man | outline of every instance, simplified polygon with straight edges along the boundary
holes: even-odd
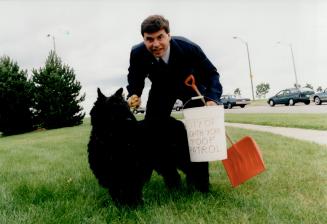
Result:
[[[176,99],[181,99],[184,103],[196,94],[192,89],[184,84],[185,79],[192,73],[195,77],[196,82],[200,91],[206,98],[206,105],[215,105],[215,101],[219,101],[222,91],[222,87],[219,81],[219,75],[216,69],[203,52],[199,46],[182,37],[170,37],[169,22],[163,17],[156,14],[145,19],[141,26],[141,31],[144,41],[133,47],[130,57],[130,64],[128,78],[128,102],[131,107],[138,107],[141,103],[140,99],[144,86],[144,81],[147,76],[153,82],[149,93],[146,112],[146,119],[167,118],[170,114]]]
[[[196,96],[194,90],[183,83],[190,74],[194,75],[198,89],[205,97],[206,105],[216,105],[219,100],[222,93],[222,87],[219,80],[219,75],[215,67],[209,60],[199,46],[183,37],[173,37],[170,35],[169,22],[163,16],[157,15],[151,15],[142,22],[141,29],[141,33],[143,37],[143,42],[133,47],[130,56],[130,62],[128,78],[128,103],[131,108],[136,108],[140,106],[141,102],[140,98],[144,87],[145,78],[149,78],[152,83],[148,98],[146,109],[145,121],[148,127],[147,137],[150,141],[157,142],[159,148],[164,149],[164,144],[160,136],[165,135],[164,130],[166,126],[176,99],[181,99],[184,103],[191,99],[192,96]],[[201,175],[196,182],[204,182],[203,186],[196,186],[197,189],[204,192],[208,191],[208,183],[209,175],[207,162],[193,164],[196,170],[204,170],[205,175]],[[202,100],[198,100],[189,102],[185,107],[203,106]]]

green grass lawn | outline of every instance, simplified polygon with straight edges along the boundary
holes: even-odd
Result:
[[[245,123],[263,125],[282,127],[291,127],[309,129],[323,130],[327,130],[327,113],[323,114],[225,114],[225,122],[241,123]]]
[[[231,114],[225,113],[225,122],[238,123],[245,123],[252,124],[273,126],[280,127],[288,127],[310,129],[323,130],[327,130],[327,113],[321,114],[287,114],[283,113],[279,114],[252,114],[248,113],[240,114]],[[182,119],[184,114],[180,113],[173,113],[172,115],[178,119]],[[139,115],[139,119],[143,119],[143,115]]]
[[[327,223],[327,147],[271,134],[233,128],[228,128],[228,132],[235,141],[245,135],[250,135],[255,138],[262,151],[267,168],[265,172],[236,188],[231,187],[221,162],[210,162],[211,193],[206,194],[187,191],[185,185],[181,191],[171,192],[167,191],[161,178],[155,174],[144,189],[145,206],[133,210],[125,208],[119,209],[115,207],[105,189],[101,188],[88,167],[87,156],[87,146],[90,130],[89,119],[85,124],[76,127],[30,133],[8,137],[0,137],[0,223],[134,223],[259,223]]]

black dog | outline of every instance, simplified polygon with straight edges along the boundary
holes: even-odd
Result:
[[[115,94],[109,97],[104,96],[98,88],[98,98],[91,111],[91,120],[92,128],[90,140],[88,145],[89,163],[91,169],[101,185],[108,189],[113,201],[119,204],[126,205],[136,205],[142,202],[142,191],[144,184],[150,179],[153,169],[163,176],[166,186],[170,188],[176,188],[180,186],[180,176],[178,173],[177,168],[181,169],[187,176],[187,183],[204,192],[208,190],[209,184],[208,163],[191,163],[189,153],[186,131],[183,123],[172,118],[156,122],[137,121],[122,95],[123,90],[121,87]]]

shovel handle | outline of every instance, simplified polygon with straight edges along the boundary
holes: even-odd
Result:
[[[238,151],[239,150],[237,146],[236,147],[236,143],[235,145],[231,138],[227,133],[227,131],[225,131],[225,134],[228,140],[232,147],[233,147],[237,150],[234,151],[238,158],[242,161],[243,161],[243,159],[241,155]]]
[[[190,87],[196,92],[198,96],[202,96],[202,95],[198,89],[196,85],[195,79],[193,75],[194,74],[191,74],[185,79],[184,84]],[[204,104],[205,106],[206,104],[204,98],[201,98],[201,99]]]
[[[226,131],[225,134],[229,142],[233,147],[234,143],[231,139],[230,137],[227,133]]]

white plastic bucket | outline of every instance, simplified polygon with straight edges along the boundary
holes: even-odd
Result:
[[[227,159],[227,150],[225,134],[224,117],[224,110],[222,105],[218,105],[216,106],[209,106],[190,108],[183,110],[184,118],[184,122],[187,132],[190,154],[190,158],[192,162],[198,162],[211,161],[222,160]]]

